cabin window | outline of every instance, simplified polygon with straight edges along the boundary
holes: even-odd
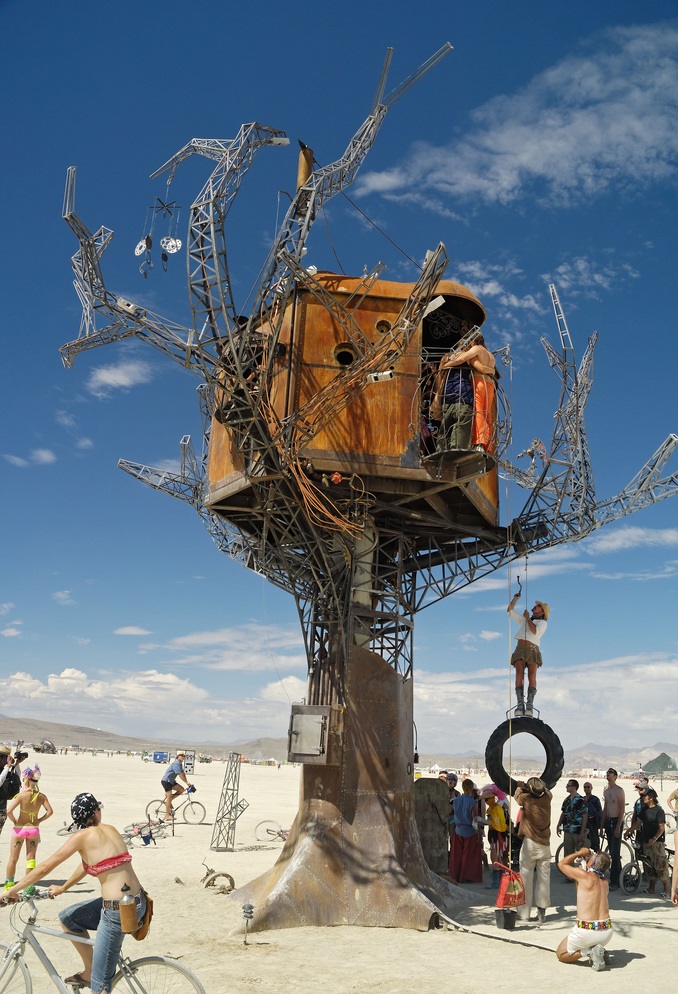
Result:
[[[349,343],[341,343],[335,347],[333,354],[335,360],[339,365],[348,366],[352,364],[357,359],[357,352],[353,345]]]

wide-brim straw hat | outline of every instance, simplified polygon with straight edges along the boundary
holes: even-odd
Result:
[[[526,786],[531,795],[535,797],[539,797],[543,796],[546,790],[546,786],[540,778],[536,777],[532,777],[528,779]]]
[[[544,616],[544,620],[548,621],[550,613],[550,609],[548,604],[539,600],[535,600],[535,604],[540,605],[542,608]]]

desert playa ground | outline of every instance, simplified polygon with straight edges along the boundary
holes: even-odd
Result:
[[[611,911],[616,931],[609,948],[613,968],[595,976],[587,965],[559,965],[553,952],[574,921],[574,890],[552,868],[552,904],[544,926],[518,925],[512,933],[495,928],[493,892],[476,885],[463,885],[455,921],[460,925],[426,933],[398,929],[310,928],[255,933],[243,944],[241,902],[200,884],[206,867],[229,873],[239,887],[274,863],[282,843],[260,844],[254,838],[254,826],[267,817],[288,828],[296,812],[299,769],[242,765],[240,796],[250,804],[238,823],[235,853],[211,851],[210,845],[225,772],[223,763],[198,764],[192,779],[198,788],[196,796],[208,808],[205,824],[191,827],[178,820],[174,836],[159,840],[156,846],[133,847],[135,869],[156,904],[151,934],[142,944],[126,939],[127,955],[168,954],[178,957],[198,974],[207,992],[237,994],[255,991],[293,991],[297,994],[314,994],[318,991],[405,994],[432,985],[464,990],[488,988],[496,975],[513,988],[565,990],[569,985],[594,984],[596,991],[650,990],[650,983],[669,983],[674,971],[678,931],[678,909],[662,898],[644,894],[628,897],[619,891],[611,894]],[[41,784],[56,812],[44,825],[38,859],[51,853],[64,841],[55,833],[69,819],[69,803],[76,793],[90,790],[105,804],[104,819],[120,827],[142,817],[148,801],[161,795],[160,777],[165,767],[140,761],[139,756],[72,754],[38,757],[43,773]],[[90,878],[55,902],[40,902],[41,920],[54,926],[59,909],[99,892]],[[77,966],[75,956],[64,942],[44,940],[55,963],[65,975]],[[55,989],[30,950],[28,956],[36,994]],[[0,912],[0,943],[12,939],[6,910]],[[554,826],[565,791],[563,778],[554,790]],[[0,838],[0,860],[6,861],[10,834],[7,826]],[[51,882],[61,881],[72,871],[74,863],[53,874]],[[636,798],[631,782],[623,780],[628,802]],[[594,793],[601,797],[604,783],[594,780]],[[662,802],[674,784],[659,792]]]

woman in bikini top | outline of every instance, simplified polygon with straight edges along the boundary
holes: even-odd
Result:
[[[22,771],[22,789],[7,807],[7,815],[14,824],[9,857],[6,869],[5,889],[9,889],[13,883],[18,862],[22,848],[25,844],[26,870],[30,872],[36,865],[36,857],[40,836],[39,825],[53,814],[52,806],[46,796],[40,791],[38,784],[41,774],[40,767],[36,764],[34,768],[28,767]]]
[[[30,826],[36,826],[53,814],[53,809],[46,795],[41,792],[38,785],[41,775],[40,767],[36,764],[34,768],[27,767],[21,772],[22,784],[21,790],[8,805],[8,815],[17,827]],[[40,812],[44,807],[44,813],[40,817]]]
[[[120,834],[115,827],[102,822],[102,805],[90,792],[77,795],[71,806],[71,814],[78,831],[74,832],[59,850],[45,860],[7,891],[5,899],[15,898],[21,890],[52,874],[54,869],[76,854],[82,861],[63,885],[49,887],[50,897],[57,897],[88,875],[99,878],[101,897],[76,904],[59,913],[62,926],[79,938],[87,937],[90,929],[97,929],[94,947],[75,943],[83,962],[82,970],[65,981],[87,985],[97,994],[110,992],[123,939],[120,920],[119,903],[124,888],[136,900],[137,920],[142,921],[146,905],[145,895],[132,866],[132,859]]]

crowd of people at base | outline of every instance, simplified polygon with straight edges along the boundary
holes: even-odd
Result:
[[[671,881],[665,842],[666,815],[646,777],[635,780],[637,794],[631,827],[624,833],[625,793],[617,781],[618,773],[611,767],[606,774],[608,783],[601,800],[594,794],[591,781],[584,782],[584,795],[579,794],[579,782],[571,777],[566,784],[567,795],[561,806],[555,833],[563,836],[563,857],[557,866],[565,879],[577,886],[577,921],[570,935],[560,943],[556,954],[562,963],[590,962],[595,970],[604,970],[609,960],[605,949],[613,934],[607,892],[619,888],[621,838],[633,838],[649,878],[648,893],[669,898],[678,908],[678,863],[675,859]],[[522,922],[544,923],[550,903],[552,794],[540,777],[517,783],[514,798],[519,806],[515,827],[511,823],[509,799],[494,783],[478,789],[470,778],[463,779],[459,792],[457,774],[441,771],[450,791],[450,851],[448,877],[456,883],[481,883],[487,859],[483,846],[484,827],[488,825],[492,874],[485,887],[498,888],[502,873],[493,863],[508,865],[507,838],[512,833],[512,862],[516,855],[525,890],[525,903],[516,910]],[[673,814],[678,815],[678,788],[668,796],[667,805]],[[608,852],[600,852],[602,838],[607,840]]]
[[[456,774],[443,771],[438,776],[447,782],[450,793],[449,829],[450,847],[448,875],[457,882],[480,883],[483,879],[483,868],[488,865],[488,857],[484,850],[485,829],[486,829],[490,852],[489,863],[502,862],[506,857],[511,823],[508,796],[493,783],[479,789],[470,778],[463,779],[460,792],[457,788],[458,778]],[[499,887],[501,872],[492,866],[492,876],[487,888]]]

